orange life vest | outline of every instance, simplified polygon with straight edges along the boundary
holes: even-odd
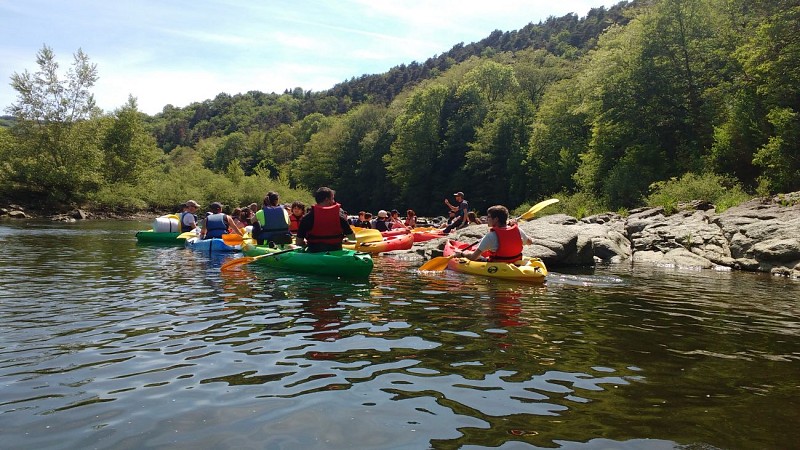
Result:
[[[340,209],[340,204],[336,204],[325,207],[318,205],[313,205],[313,224],[311,229],[307,234],[306,239],[309,243],[328,244],[341,244],[344,237],[341,224]]]
[[[494,262],[514,262],[522,259],[523,242],[516,224],[511,226],[503,228],[496,227],[491,229],[496,234],[498,242],[498,249],[490,254],[489,261]]]

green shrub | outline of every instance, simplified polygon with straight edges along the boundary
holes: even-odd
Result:
[[[679,179],[675,178],[665,181],[661,181],[651,184],[650,188],[651,194],[644,200],[648,206],[662,206],[667,214],[671,214],[677,211],[678,203],[686,203],[697,200],[706,201],[715,205],[717,212],[721,212],[731,207],[739,204],[751,198],[733,178],[710,173],[698,175],[693,173],[687,173]]]
[[[552,196],[559,199],[559,203],[551,205],[537,213],[537,217],[559,213],[569,215],[578,219],[603,212],[608,210],[604,203],[590,194],[582,192],[571,194],[562,192]],[[528,211],[534,204],[526,203],[514,209],[512,216],[518,216]]]

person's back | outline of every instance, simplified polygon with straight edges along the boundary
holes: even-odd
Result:
[[[335,191],[326,187],[321,187],[314,194],[316,203],[309,213],[304,216],[300,223],[297,236],[297,244],[303,246],[307,245],[306,251],[313,253],[342,250],[342,239],[346,236],[355,241],[355,236],[346,219],[341,212],[341,206],[335,202]]]
[[[205,226],[203,229],[203,239],[220,238],[228,232],[227,216],[222,211],[222,206],[218,203],[213,203],[211,206],[211,214],[206,217]]]
[[[255,216],[253,235],[259,245],[265,243],[271,243],[283,245],[291,243],[292,237],[289,229],[290,221],[288,213],[284,207],[279,204],[279,198],[277,192],[269,192],[264,199],[262,208],[257,212]]]

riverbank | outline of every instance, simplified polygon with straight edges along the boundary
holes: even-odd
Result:
[[[615,264],[647,264],[696,269],[737,270],[761,272],[800,278],[800,191],[766,198],[756,198],[718,214],[714,212],[714,205],[698,202],[684,205],[676,214],[666,215],[663,208],[641,208],[633,210],[626,217],[610,212],[579,219],[561,214],[546,216],[519,225],[536,244],[525,247],[524,255],[541,258],[550,267],[591,266],[602,263]],[[426,259],[442,255],[445,238],[416,246],[399,256]],[[474,225],[450,234],[449,239],[471,242],[481,238],[486,232],[486,227]]]

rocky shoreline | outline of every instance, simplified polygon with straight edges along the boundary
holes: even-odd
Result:
[[[626,217],[610,212],[579,219],[563,214],[549,215],[519,225],[536,243],[525,247],[525,255],[541,258],[549,267],[592,266],[599,263],[651,264],[687,268],[717,269],[722,268],[769,273],[800,278],[800,191],[767,198],[757,198],[717,214],[713,205],[701,201],[683,205],[676,214],[666,215],[663,208],[641,208],[634,210]],[[77,209],[68,213],[49,216],[51,220],[70,222],[88,219],[149,220],[161,214],[157,212],[121,213],[93,213]],[[411,259],[427,259],[441,255],[445,239],[438,239],[415,245],[411,250],[391,253],[396,257]],[[449,239],[472,242],[481,238],[486,232],[486,226],[473,225],[448,235]],[[38,218],[17,205],[0,208],[0,216],[20,219]]]
[[[663,208],[642,208],[634,210],[626,218],[614,213],[606,213],[579,219],[562,214],[546,216],[519,225],[536,243],[525,247],[524,254],[540,258],[550,267],[591,266],[600,263],[651,264],[684,268],[718,269],[723,268],[770,273],[778,275],[800,278],[800,191],[769,198],[754,199],[718,214],[714,212],[714,206],[700,201],[683,206],[680,211],[671,215],[665,215]],[[426,259],[442,255],[444,238],[417,245],[407,252],[394,252],[398,257]],[[470,242],[479,239],[487,232],[484,226],[473,225],[450,234],[447,238]]]

